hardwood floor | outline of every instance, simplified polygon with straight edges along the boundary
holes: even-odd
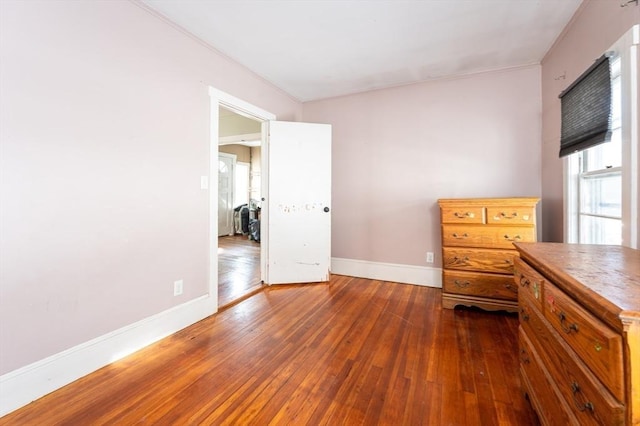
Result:
[[[237,300],[258,290],[262,287],[260,275],[260,243],[249,239],[247,236],[237,235],[235,236],[218,237],[218,290],[219,306],[224,307]]]
[[[421,425],[533,425],[537,423],[534,413],[518,387],[517,316],[469,310],[441,310],[441,290],[334,275],[329,284],[274,286],[128,357],[112,364],[0,419],[0,425],[120,425],[143,424],[181,425],[308,424]]]

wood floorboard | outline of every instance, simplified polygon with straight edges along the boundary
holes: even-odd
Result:
[[[0,419],[0,425],[308,425],[537,425],[535,414],[520,390],[517,350],[517,316],[469,309],[442,310],[439,289],[333,275],[330,284],[273,286],[128,357],[109,365]]]
[[[222,236],[218,238],[218,296],[220,309],[224,309],[239,300],[262,288],[260,269],[260,244],[244,235]]]

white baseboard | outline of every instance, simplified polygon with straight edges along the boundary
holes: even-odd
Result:
[[[384,263],[340,258],[331,258],[331,272],[337,274],[372,279],[440,288],[442,287],[442,270],[438,268],[409,265]]]
[[[212,298],[206,295],[139,321],[26,366],[0,376],[0,417],[21,407],[94,371],[188,326],[216,312],[217,308]]]

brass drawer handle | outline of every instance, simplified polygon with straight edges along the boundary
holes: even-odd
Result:
[[[522,320],[524,321],[528,321],[530,317],[529,316],[524,308],[521,308],[520,311],[520,315]]]
[[[454,256],[453,260],[457,263],[465,263],[470,260],[468,256],[465,256],[461,258],[457,256]]]
[[[518,214],[517,212],[514,212],[510,215],[504,212],[500,212],[500,216],[503,218],[508,219],[512,219],[517,218]]]
[[[581,390],[577,382],[571,382],[571,388],[573,396],[574,402],[579,411],[583,412],[587,410],[593,412],[595,409],[593,403],[589,401],[582,403],[577,398],[578,394],[581,394]]]
[[[506,235],[505,233],[504,238],[509,241],[515,241],[520,240],[523,238],[519,235],[515,235],[512,239],[507,233]]]
[[[566,316],[564,312],[559,312],[558,316],[562,330],[566,333],[569,334],[573,331],[574,332],[578,332],[578,325],[574,323],[571,324],[567,326],[565,323],[566,319],[567,320]]]
[[[474,213],[470,212],[461,213],[457,212],[455,212],[454,215],[455,217],[460,218],[474,218]]]
[[[468,281],[461,281],[455,278],[454,283],[458,288],[464,288],[468,287],[471,283]]]
[[[456,233],[453,233],[452,236],[457,239],[463,239],[468,237],[468,234],[466,233],[462,234],[461,236]]]
[[[522,275],[521,276],[520,281],[520,285],[523,287],[527,287],[529,286],[531,282],[526,276]]]
[[[519,293],[518,292],[518,288],[509,284],[505,284],[505,288],[508,290],[509,290],[515,294]]]
[[[521,362],[525,364],[529,364],[530,363],[530,359],[526,350],[525,349],[521,349],[520,354],[521,352]]]

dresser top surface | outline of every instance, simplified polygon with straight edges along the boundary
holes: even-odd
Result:
[[[533,206],[537,204],[540,198],[532,197],[510,197],[508,198],[478,198],[456,199],[438,199],[438,204],[442,206],[445,205],[498,205],[527,206]]]
[[[602,317],[618,316],[622,310],[640,319],[640,251],[620,246],[588,245],[555,243],[516,243],[515,245],[523,258],[551,281],[585,305],[595,314]]]

